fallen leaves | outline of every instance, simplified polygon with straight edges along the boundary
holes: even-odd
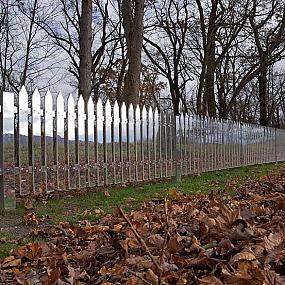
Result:
[[[137,285],[153,284],[162,285],[208,285],[234,284],[255,285],[280,285],[285,283],[285,173],[276,175],[264,176],[258,181],[250,182],[238,191],[235,196],[209,195],[186,196],[175,189],[170,190],[167,199],[158,199],[145,202],[141,209],[127,214],[120,208],[114,210],[112,214],[107,215],[100,209],[82,212],[83,218],[95,215],[100,217],[99,223],[92,223],[85,220],[75,226],[65,223],[39,229],[33,229],[30,236],[34,238],[44,236],[49,242],[35,242],[19,247],[0,263],[0,284],[42,284],[83,285],[87,284],[104,285],[120,284]],[[25,222],[37,224],[31,201],[27,199],[25,206],[27,212]],[[237,187],[236,183],[228,183],[231,188]],[[103,194],[108,198],[108,191]]]

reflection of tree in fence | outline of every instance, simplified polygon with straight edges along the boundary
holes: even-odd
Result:
[[[20,95],[16,94],[14,100],[12,95],[4,96],[3,114],[4,118],[5,191],[12,194],[15,190],[17,195],[23,195],[33,193],[37,194],[50,191],[134,182],[170,177],[174,175],[175,169],[180,168],[183,175],[212,170],[273,161],[284,160],[285,152],[285,131],[281,130],[236,122],[199,117],[186,114],[182,114],[175,119],[170,111],[158,112],[157,108],[148,106],[127,107],[124,103],[120,105],[116,102],[103,102],[99,99],[95,102],[90,98],[86,105],[81,97],[75,100],[73,96],[63,97],[60,93],[54,98],[49,92],[42,97],[37,91],[28,95],[24,89]],[[5,100],[5,96],[16,104],[5,104]],[[9,125],[12,119],[14,130]],[[9,134],[5,133],[9,129]]]

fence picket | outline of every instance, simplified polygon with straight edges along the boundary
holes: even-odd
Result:
[[[135,181],[137,182],[139,181],[138,166],[138,131],[137,131],[139,126],[140,112],[140,110],[139,105],[137,105],[134,111],[134,144],[135,164]]]
[[[95,114],[94,107],[95,109],[94,102],[92,96],[90,96],[87,105],[87,112],[88,124],[87,122],[88,128],[88,136],[86,136],[85,140],[88,139],[88,150],[85,150],[85,152],[88,151],[88,153],[86,153],[88,162],[87,160],[86,162],[88,169],[87,177],[88,181],[87,183],[89,188],[95,186],[95,170],[94,163],[95,165],[94,153],[93,148],[94,150],[94,128]]]
[[[29,146],[32,147],[31,155],[32,157],[32,163],[30,163],[33,169],[32,177],[33,183],[32,187],[32,191],[35,195],[37,189],[39,189],[40,183],[39,178],[41,177],[40,172],[40,164],[41,156],[40,152],[36,152],[35,150],[41,149],[41,143],[39,139],[35,140],[34,141],[34,136],[37,136],[37,138],[41,138],[41,126],[40,122],[42,113],[41,106],[41,96],[38,90],[36,89],[35,89],[32,95],[31,101],[32,119],[32,128],[31,133],[32,141],[32,145]]]
[[[114,108],[114,104],[111,104],[111,150],[112,156],[111,162],[112,168],[112,184],[115,185],[116,183],[116,157],[115,150],[116,152],[115,143],[115,125]]]
[[[66,161],[68,169],[68,174],[70,178],[68,188],[71,189],[75,189],[76,187],[76,180],[77,182],[76,176],[76,172],[75,168],[76,162],[76,158],[75,131],[75,116],[76,118],[75,111],[75,102],[74,98],[72,94],[70,94],[68,98],[68,144],[66,147],[68,150],[68,161],[66,158]]]
[[[130,140],[130,132],[131,124],[130,119],[132,116],[132,105],[130,105],[126,107],[126,153],[126,159],[127,177],[127,182],[131,182],[131,157]]]

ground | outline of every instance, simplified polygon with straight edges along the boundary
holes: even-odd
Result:
[[[174,284],[223,284],[227,278],[233,279],[238,277],[241,270],[245,270],[248,279],[252,273],[258,277],[253,283],[243,279],[243,283],[227,283],[230,284],[268,284],[273,277],[277,280],[275,284],[283,284],[283,234],[279,231],[285,210],[284,188],[285,184],[284,164],[271,164],[214,172],[184,179],[180,185],[167,182],[104,190],[96,193],[92,192],[78,196],[74,193],[70,193],[69,197],[55,197],[51,200],[41,199],[37,201],[28,200],[13,213],[7,213],[0,219],[0,243],[2,258],[8,255],[10,250],[22,244],[11,256],[2,261],[0,278],[6,278],[6,285],[12,273],[18,282],[37,280],[36,284],[54,284],[45,282],[46,278],[58,278],[67,285],[71,277],[82,284],[133,284]],[[40,262],[46,269],[48,257],[51,253],[51,247],[56,244],[61,257],[55,257],[63,271],[59,272],[51,267],[49,273],[41,273]],[[186,274],[185,264],[191,262],[193,269],[192,275]],[[34,268],[32,275],[25,270],[26,266]],[[229,245],[231,249],[229,255],[222,253]],[[90,250],[95,253],[95,260],[90,260]],[[279,265],[272,264],[278,254]],[[87,268],[87,261],[97,269]],[[270,249],[275,256],[265,255]],[[207,263],[206,269],[200,268],[202,263]],[[219,245],[226,238],[227,245]],[[263,268],[266,258],[271,260]],[[220,233],[215,232],[214,228],[220,228]],[[233,266],[233,271],[225,274]],[[195,283],[182,283],[191,280]],[[223,273],[218,273],[218,266]],[[205,261],[198,260],[204,256]],[[183,256],[183,259],[174,256]],[[143,227],[148,224],[150,228]]]

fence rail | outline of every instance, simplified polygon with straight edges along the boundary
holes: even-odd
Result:
[[[0,148],[0,207],[14,205],[15,196],[46,193],[65,190],[145,181],[235,167],[246,165],[281,161],[285,160],[285,130],[243,123],[196,116],[184,113],[176,117],[169,111],[159,112],[155,106],[128,106],[114,102],[90,99],[85,104],[82,97],[76,98],[71,95],[65,97],[60,93],[54,96],[49,92],[40,95],[37,89],[29,95],[23,87],[20,94],[2,93],[0,104],[0,133],[1,137]]]

